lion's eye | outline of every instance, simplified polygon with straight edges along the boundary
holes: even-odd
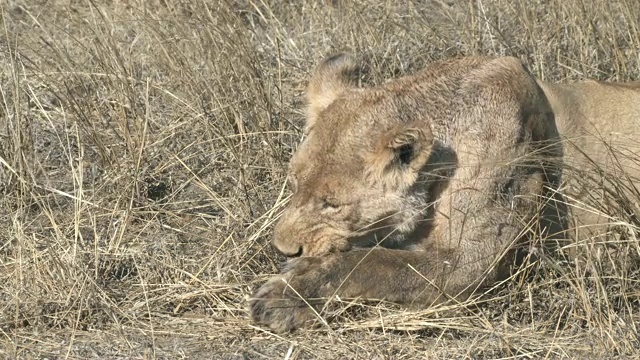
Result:
[[[340,207],[340,205],[335,198],[331,198],[326,197],[322,199],[323,205],[323,209],[336,209]]]

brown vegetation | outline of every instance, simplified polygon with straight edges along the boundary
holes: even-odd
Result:
[[[268,246],[272,227],[290,192],[284,187],[287,162],[300,137],[304,118],[303,93],[310,71],[327,54],[346,49],[365,58],[370,67],[363,81],[373,83],[410,73],[435,60],[458,55],[512,55],[521,58],[538,78],[554,82],[588,78],[614,81],[637,80],[640,67],[640,3],[631,0],[437,1],[191,1],[37,1],[11,1],[1,4],[0,59],[0,260],[0,357],[15,358],[505,358],[635,358],[640,355],[640,277],[637,209],[639,199],[621,181],[622,208],[603,203],[599,211],[613,216],[617,225],[607,239],[584,239],[568,247],[577,260],[567,263],[542,259],[522,271],[538,270],[496,286],[480,303],[410,312],[386,303],[338,302],[330,314],[338,320],[323,328],[278,336],[251,324],[246,301],[253,290],[279,269],[281,258]]]

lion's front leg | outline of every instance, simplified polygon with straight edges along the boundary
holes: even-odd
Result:
[[[310,257],[293,260],[284,273],[273,278],[255,292],[250,306],[253,319],[257,322],[269,326],[272,330],[280,332],[307,326],[317,319],[317,312],[328,299],[335,295],[345,298],[359,298],[385,300],[402,304],[422,304],[427,305],[445,300],[449,296],[456,296],[468,293],[467,289],[482,277],[475,266],[465,265],[453,253],[439,252],[434,253],[414,251],[381,249],[376,248],[355,250],[323,257]]]

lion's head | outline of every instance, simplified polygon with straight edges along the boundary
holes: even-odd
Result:
[[[307,91],[308,106],[305,138],[291,159],[289,177],[293,194],[276,227],[273,242],[276,249],[288,256],[319,256],[329,253],[349,250],[353,245],[381,244],[388,247],[407,248],[425,238],[433,225],[433,203],[458,165],[458,154],[474,153],[493,137],[516,139],[523,124],[520,111],[535,84],[518,61],[516,71],[496,63],[491,67],[484,66],[489,60],[483,57],[441,62],[418,74],[398,79],[376,87],[362,88],[357,86],[360,68],[351,56],[340,54],[325,59],[311,77]],[[488,92],[481,85],[487,76],[493,76],[494,82],[529,81],[522,93],[500,93],[503,82]],[[487,129],[474,120],[485,116],[504,117],[506,129]],[[455,131],[474,133],[465,144],[453,144]],[[495,73],[513,72],[501,80]],[[533,122],[529,126],[529,133],[537,131]],[[498,69],[487,75],[487,68]]]

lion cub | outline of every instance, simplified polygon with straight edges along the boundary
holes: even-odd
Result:
[[[316,318],[314,310],[332,296],[382,299],[408,305],[426,306],[452,298],[463,299],[480,287],[505,276],[516,245],[535,238],[557,241],[583,236],[596,236],[604,227],[588,226],[607,222],[605,216],[592,212],[581,202],[580,210],[572,208],[572,201],[583,201],[590,184],[581,176],[572,176],[572,168],[612,176],[639,183],[640,167],[633,157],[640,158],[640,84],[609,84],[590,81],[571,85],[553,85],[536,81],[518,58],[470,57],[439,62],[416,74],[368,88],[357,87],[360,66],[349,55],[339,54],[323,60],[307,85],[308,109],[305,137],[290,162],[290,179],[293,195],[274,230],[273,247],[291,258],[284,270],[257,290],[250,305],[253,320],[280,332],[304,326]],[[590,195],[592,203],[602,200]]]

